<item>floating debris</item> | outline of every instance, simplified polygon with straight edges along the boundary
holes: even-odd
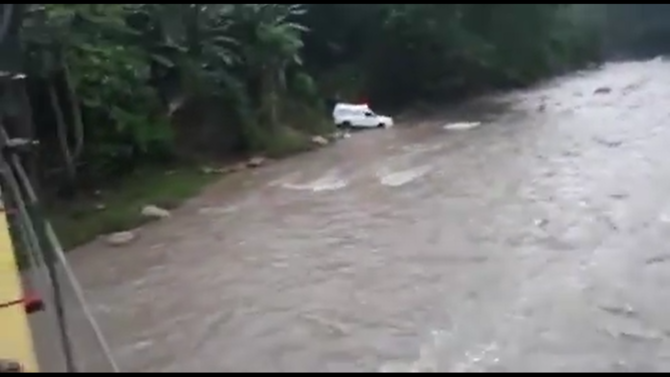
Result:
[[[601,88],[597,88],[594,92],[594,94],[606,94],[611,92],[613,90],[609,87],[599,87]]]
[[[666,254],[662,255],[658,255],[647,259],[646,262],[647,265],[655,264],[670,261],[670,255]]]

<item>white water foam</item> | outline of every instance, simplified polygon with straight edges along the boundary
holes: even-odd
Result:
[[[315,180],[307,183],[296,183],[284,182],[280,184],[282,188],[294,190],[320,192],[338,190],[344,188],[348,185],[348,182],[340,177],[337,171],[332,171]]]
[[[482,122],[457,122],[455,123],[450,123],[443,126],[443,129],[448,130],[467,130],[475,128],[480,126]]]
[[[446,341],[450,340],[451,334],[438,330],[433,330],[427,342],[421,345],[418,358],[409,362],[393,362],[384,364],[379,368],[379,372],[386,373],[409,373],[407,372],[418,373],[439,372],[439,367],[440,353]]]
[[[408,145],[405,145],[401,147],[402,150],[406,152],[410,152],[412,154],[416,154],[429,152],[433,152],[438,150],[443,147],[442,146],[441,144],[412,144]]]
[[[413,181],[427,174],[431,170],[431,166],[421,166],[415,168],[394,172],[383,169],[377,172],[377,176],[381,184],[387,186],[396,187],[404,185]]]

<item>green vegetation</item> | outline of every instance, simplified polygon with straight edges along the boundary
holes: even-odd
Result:
[[[51,205],[48,214],[64,248],[68,249],[86,242],[98,235],[129,229],[146,223],[151,218],[140,216],[140,210],[149,203],[165,209],[174,209],[184,200],[198,193],[199,189],[216,178],[216,175],[200,173],[194,169],[184,168],[165,170],[153,168],[135,171],[123,180],[108,186],[105,190],[95,191],[85,197],[80,196],[76,202],[57,202]]]
[[[438,102],[461,98],[487,90],[527,85],[545,77],[571,70],[602,59],[603,6],[579,4],[327,4],[296,5],[264,4],[14,4],[11,27],[0,48],[0,71],[26,74],[26,80],[0,79],[2,118],[13,134],[40,139],[40,154],[28,163],[36,184],[53,209],[55,225],[70,246],[90,239],[92,235],[137,224],[140,204],[157,204],[161,196],[172,201],[191,194],[209,179],[187,169],[178,175],[149,175],[139,183],[133,178],[147,166],[247,156],[258,154],[279,156],[306,149],[311,135],[332,132],[327,113],[333,101],[367,98],[377,107],[401,108],[417,102]],[[108,209],[99,211],[79,210],[89,204],[90,192],[126,175],[131,181],[105,200]],[[158,182],[148,178],[160,176]]]

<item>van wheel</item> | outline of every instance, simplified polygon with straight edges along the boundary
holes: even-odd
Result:
[[[381,128],[385,128],[386,127],[384,123],[381,123],[376,127]]]
[[[347,129],[351,128],[351,123],[347,121],[344,122],[340,124],[340,128]]]

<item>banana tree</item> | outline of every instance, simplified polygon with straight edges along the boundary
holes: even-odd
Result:
[[[235,6],[233,13],[241,25],[240,41],[242,45],[241,54],[251,76],[258,79],[258,90],[265,123],[271,127],[277,126],[278,120],[279,95],[286,89],[286,70],[292,64],[301,65],[300,51],[303,46],[302,33],[307,32],[307,28],[293,20],[297,17],[302,15],[306,12],[302,6],[294,4],[290,5],[278,4],[241,4]]]
[[[229,86],[231,77],[229,73],[231,67],[238,59],[235,50],[236,42],[230,35],[229,29],[232,23],[230,12],[232,6],[224,4],[141,4],[135,8],[136,13],[130,21],[141,33],[140,44],[145,50],[149,51],[155,83],[162,91],[168,103],[168,114],[174,113],[192,93],[200,91],[204,85],[210,92]],[[175,83],[175,77],[182,78]]]

